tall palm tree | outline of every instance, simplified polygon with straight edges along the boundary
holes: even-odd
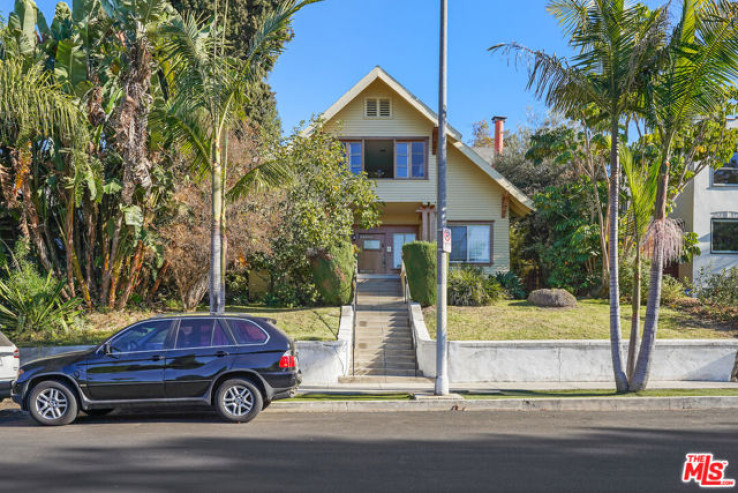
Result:
[[[211,237],[210,310],[214,313],[221,313],[225,307],[224,273],[225,259],[226,156],[228,131],[243,117],[243,108],[248,103],[247,94],[249,85],[256,82],[257,72],[253,64],[270,49],[280,44],[273,42],[287,35],[287,29],[294,14],[305,6],[320,0],[284,0],[268,17],[262,20],[262,27],[255,35],[248,52],[241,60],[226,56],[228,49],[220,19],[227,19],[227,12],[221,16],[218,11],[206,26],[190,15],[176,20],[164,29],[164,50],[172,79],[174,92],[167,117],[180,142],[193,152],[194,163],[211,176],[212,210]],[[241,187],[260,177],[269,176],[268,167],[241,181]]]
[[[672,32],[661,58],[664,62],[659,72],[650,82],[645,93],[645,112],[648,124],[657,134],[660,150],[660,161],[653,221],[654,228],[653,251],[647,308],[642,339],[631,388],[637,391],[645,388],[648,381],[651,360],[658,324],[664,257],[664,245],[666,233],[666,205],[668,199],[672,148],[675,136],[688,126],[718,110],[723,100],[725,88],[738,78],[738,4],[725,0],[683,0],[679,19]]]
[[[634,250],[631,327],[626,366],[626,375],[629,382],[632,380],[635,364],[636,347],[638,343],[640,326],[641,288],[642,263],[641,248],[642,241],[647,232],[653,211],[653,206],[656,196],[656,182],[658,174],[658,161],[644,167],[627,147],[622,147],[621,152],[621,161],[629,192],[628,217],[628,226],[633,240]]]
[[[513,43],[493,46],[490,50],[524,55],[530,62],[528,86],[550,106],[564,112],[569,112],[582,105],[593,104],[600,108],[608,120],[611,138],[609,204],[610,327],[611,353],[617,391],[628,391],[628,385],[620,353],[621,326],[620,321],[618,240],[620,175],[619,150],[620,127],[624,115],[630,111],[654,64],[658,48],[663,42],[663,34],[667,19],[665,9],[650,10],[641,4],[631,5],[622,0],[552,0],[547,9],[560,21],[571,46],[578,51],[569,61]]]

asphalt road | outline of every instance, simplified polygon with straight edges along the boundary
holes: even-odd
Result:
[[[75,425],[59,428],[41,428],[17,410],[0,410],[0,491],[100,492],[105,491],[138,492],[191,491],[217,492],[306,491],[424,491],[548,491],[575,492],[699,491],[695,484],[682,485],[680,477],[686,452],[712,452],[718,458],[731,461],[725,477],[738,479],[738,411],[634,413],[462,412],[290,414],[267,411],[249,425],[224,424],[214,414],[200,411],[158,414],[154,417],[128,413],[102,418],[81,417]]]

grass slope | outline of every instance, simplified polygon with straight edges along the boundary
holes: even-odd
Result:
[[[609,305],[607,300],[579,300],[577,307],[572,309],[540,308],[525,301],[505,300],[492,305],[480,307],[448,307],[448,339],[453,340],[554,340],[577,339],[609,339]],[[669,338],[689,339],[738,338],[738,329],[732,329],[723,324],[704,319],[686,311],[663,306],[660,312],[658,334],[659,339]],[[435,338],[436,322],[436,311],[434,306],[423,310],[425,321],[431,337]],[[623,334],[630,332],[630,306],[622,306],[621,311]],[[645,307],[642,307],[641,320],[645,317]]]

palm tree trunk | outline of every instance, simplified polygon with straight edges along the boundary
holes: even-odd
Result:
[[[635,242],[635,256],[634,275],[632,297],[632,305],[631,328],[628,349],[628,353],[626,374],[629,383],[632,381],[635,363],[636,348],[638,343],[638,336],[640,325],[640,310],[641,298],[640,294],[641,288],[641,258],[639,244],[639,239],[636,235]]]
[[[610,237],[609,248],[610,270],[610,324],[611,356],[617,392],[626,392],[628,388],[628,382],[622,366],[622,360],[620,351],[621,336],[619,288],[619,278],[618,239],[619,213],[618,209],[620,170],[618,143],[619,129],[617,116],[613,116],[611,123],[611,147],[610,158],[611,162],[609,200],[610,204]],[[613,111],[613,115],[617,115],[617,112]]]
[[[222,224],[223,196],[222,192],[223,186],[222,180],[220,138],[217,131],[214,140],[214,150],[213,161],[211,169],[211,196],[212,208],[211,231],[211,240],[210,277],[209,283],[210,297],[210,309],[211,313],[222,313],[221,299],[222,255]]]
[[[666,156],[662,162],[659,178],[654,214],[653,256],[650,274],[648,300],[642,340],[631,387],[635,391],[646,389],[650,371],[651,356],[654,349],[660,305],[664,258],[663,252],[666,216],[666,207],[670,164]]]

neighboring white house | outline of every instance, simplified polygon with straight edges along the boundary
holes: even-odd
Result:
[[[701,269],[712,272],[719,272],[726,268],[738,267],[738,151],[719,171],[708,168],[699,172],[676,199],[676,207],[672,215],[683,220],[685,230],[697,233],[701,252],[700,256],[695,256],[692,262],[679,265],[679,278],[686,277],[693,280],[697,278]],[[728,127],[738,127],[738,119],[728,122]]]

